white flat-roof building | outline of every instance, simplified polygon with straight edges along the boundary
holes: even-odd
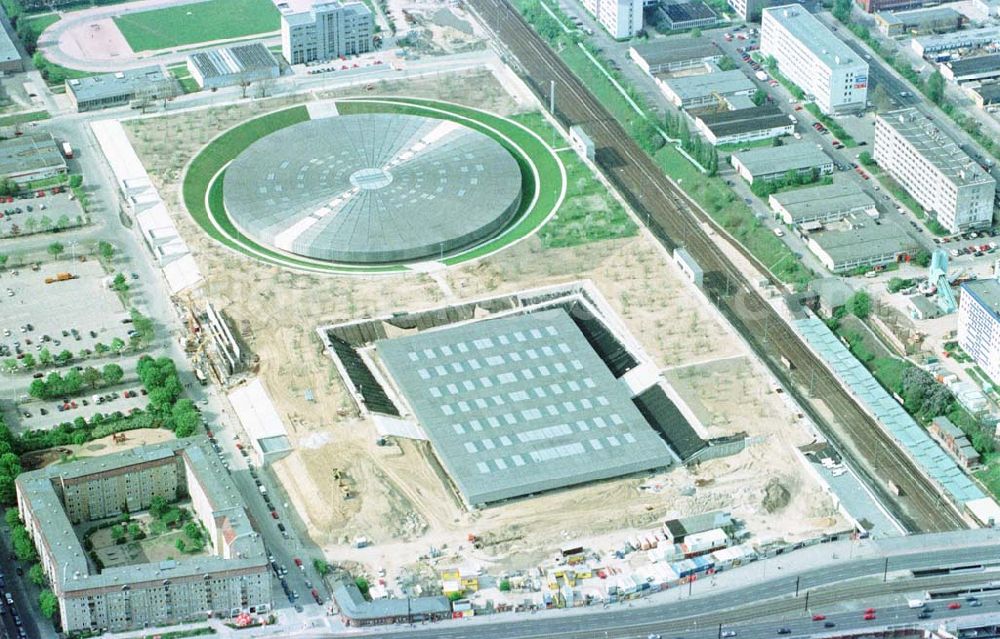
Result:
[[[727,98],[738,95],[751,96],[757,88],[742,71],[738,69],[705,74],[667,78],[655,76],[661,91],[671,103],[680,108],[689,108],[707,106],[717,106]]]
[[[928,118],[914,109],[904,109],[879,115],[876,119],[874,153],[875,160],[928,211],[945,227],[952,232],[961,232],[990,226],[992,222],[996,181]]]
[[[302,64],[307,62],[328,60],[342,56],[367,53],[373,50],[374,20],[371,10],[361,2],[342,3],[336,0],[314,2],[310,0],[288,0],[277,5],[281,15],[281,30],[282,52],[286,60],[292,64]]]
[[[996,383],[1000,383],[1000,283],[995,279],[986,279],[962,283],[958,314],[958,341],[963,350],[970,355],[986,374]]]
[[[595,17],[602,26],[616,39],[630,38],[640,32],[643,27],[643,0],[584,0],[583,4],[586,10]]]
[[[815,17],[798,4],[766,8],[762,13],[761,41],[760,50],[764,56],[773,56],[781,73],[808,94],[814,96],[817,106],[826,114],[864,109],[867,105],[868,64],[849,48]]]

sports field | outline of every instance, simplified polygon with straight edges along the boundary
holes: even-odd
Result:
[[[217,40],[236,38],[277,31],[280,27],[279,14],[272,0],[206,0],[206,1],[118,16],[114,16],[114,22],[134,52],[157,50]]]

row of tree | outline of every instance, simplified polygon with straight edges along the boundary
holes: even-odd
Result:
[[[664,122],[664,127],[669,137],[679,140],[680,147],[697,161],[701,166],[705,168],[709,176],[714,176],[718,170],[718,153],[714,146],[705,142],[700,135],[691,133],[685,115],[681,113],[675,114],[667,112]]]
[[[124,371],[118,364],[110,363],[99,370],[94,367],[88,367],[80,371],[73,369],[69,370],[64,376],[57,372],[53,372],[43,379],[34,379],[29,388],[29,394],[33,397],[40,399],[49,399],[74,395],[82,390],[85,386],[95,390],[99,386],[112,386],[120,382],[124,377]]]
[[[5,513],[5,520],[12,532],[12,545],[14,553],[18,560],[26,562],[33,562],[27,572],[27,576],[30,582],[42,589],[39,595],[39,607],[45,617],[52,618],[58,611],[58,599],[51,590],[47,588],[48,579],[41,564],[39,563],[37,550],[20,518],[17,508],[8,508]]]
[[[777,192],[784,188],[814,183],[819,180],[819,173],[817,169],[813,168],[810,172],[799,172],[794,170],[790,170],[782,177],[769,180],[756,179],[751,186],[751,191],[759,197],[765,198],[772,194]]]

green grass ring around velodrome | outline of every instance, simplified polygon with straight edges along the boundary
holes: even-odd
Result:
[[[381,112],[419,115],[454,121],[490,136],[504,146],[516,158],[522,174],[522,205],[516,217],[499,235],[446,257],[441,262],[449,266],[487,256],[529,236],[540,228],[557,210],[565,197],[567,180],[565,168],[555,152],[535,133],[517,122],[483,111],[447,102],[403,97],[386,98],[353,98],[336,100],[337,112],[344,114]],[[213,239],[230,249],[269,264],[314,273],[345,274],[387,274],[409,272],[408,264],[358,265],[323,261],[284,252],[258,243],[240,232],[232,222],[223,205],[222,177],[228,164],[257,139],[281,129],[310,119],[307,107],[300,105],[256,117],[227,130],[208,143],[188,164],[182,183],[182,200],[193,220]]]

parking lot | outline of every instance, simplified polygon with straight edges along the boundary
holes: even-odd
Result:
[[[148,397],[143,394],[138,380],[109,389],[105,388],[90,390],[66,398],[43,400],[33,400],[19,403],[5,411],[4,420],[16,434],[32,430],[46,430],[56,427],[63,422],[71,422],[81,416],[89,422],[93,414],[100,413],[106,415],[116,412],[127,414],[137,408],[145,408],[148,403]],[[63,403],[62,399],[70,400]]]
[[[0,357],[22,359],[29,352],[37,359],[38,352],[45,348],[54,356],[63,350],[69,350],[75,357],[85,350],[92,351],[98,342],[108,346],[117,337],[128,343],[131,324],[122,322],[130,317],[116,294],[104,284],[107,277],[99,264],[92,259],[85,262],[75,260],[41,264],[38,271],[28,267],[0,272]],[[73,279],[46,283],[46,279],[55,280],[60,273],[69,273]]]
[[[11,237],[29,234],[57,227],[67,228],[81,225],[83,212],[79,204],[67,190],[53,195],[51,189],[43,191],[45,197],[39,197],[34,193],[29,197],[23,199],[17,198],[6,198],[6,201],[0,202],[0,237]]]

